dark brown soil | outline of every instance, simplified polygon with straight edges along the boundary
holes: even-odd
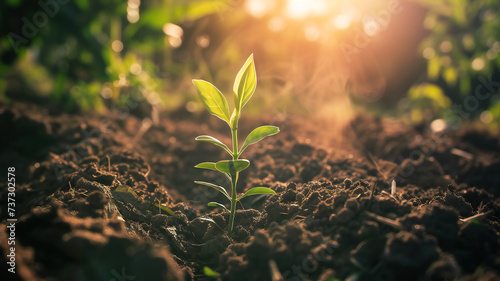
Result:
[[[270,186],[278,195],[248,197],[238,206],[235,231],[230,234],[226,233],[228,214],[205,206],[210,201],[226,202],[222,196],[194,184],[193,179],[228,184],[212,172],[193,169],[196,163],[227,158],[219,148],[193,141],[197,134],[212,134],[224,142],[229,142],[226,128],[208,115],[197,116],[183,110],[161,117],[162,123],[146,130],[143,122],[135,117],[106,114],[74,115],[49,111],[33,105],[15,104],[0,108],[1,192],[1,216],[0,243],[2,280],[212,280],[202,270],[206,266],[219,273],[221,280],[390,280],[500,280],[500,137],[473,125],[466,125],[458,131],[434,135],[426,126],[412,127],[387,119],[358,116],[342,132],[342,146],[337,145],[339,136],[327,127],[316,127],[300,119],[280,119],[275,125],[281,126],[282,132],[249,149],[244,156],[253,163],[240,177],[239,193],[256,186]],[[15,239],[16,274],[8,273],[7,258],[9,253],[6,205],[7,200],[6,167],[16,167],[16,210]],[[240,125],[243,137],[255,126],[270,122],[265,120],[244,120]],[[397,193],[391,196],[390,182],[397,181]],[[305,134],[317,130],[323,134]],[[158,202],[167,207],[160,210]]]

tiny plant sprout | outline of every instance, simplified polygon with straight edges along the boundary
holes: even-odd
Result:
[[[391,184],[391,195],[395,195],[396,193],[396,183],[394,179]]]
[[[276,194],[272,189],[265,187],[255,187],[249,190],[238,198],[236,190],[239,173],[245,169],[250,165],[250,161],[243,159],[239,159],[240,156],[248,146],[256,143],[268,136],[274,135],[279,132],[279,127],[268,125],[259,127],[253,130],[247,137],[241,147],[239,147],[238,140],[238,122],[240,117],[241,111],[253,95],[256,88],[257,80],[254,62],[252,53],[237,75],[235,81],[233,89],[234,97],[234,108],[231,115],[225,96],[212,84],[203,80],[194,79],[193,83],[197,89],[200,99],[210,113],[228,124],[231,130],[232,136],[232,149],[217,139],[211,136],[203,135],[196,137],[197,141],[207,142],[218,146],[227,152],[231,156],[232,160],[222,160],[218,162],[203,162],[194,167],[199,168],[217,171],[225,175],[229,180],[231,184],[231,194],[228,193],[224,187],[211,183],[199,181],[195,181],[195,183],[213,188],[223,194],[230,202],[230,209],[227,209],[225,205],[217,202],[210,202],[207,206],[220,208],[229,212],[228,231],[232,232],[234,225],[234,218],[237,202],[248,196],[262,194]]]

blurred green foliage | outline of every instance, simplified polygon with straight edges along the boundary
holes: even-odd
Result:
[[[420,50],[427,61],[427,78],[443,89],[454,104],[463,104],[468,96],[474,95],[476,90],[482,83],[480,77],[485,80],[500,81],[500,2],[493,0],[459,0],[445,1],[417,0],[429,10],[423,24],[425,28],[429,30],[429,36],[421,43]],[[482,101],[478,109],[472,112],[474,116],[478,116],[486,109],[499,111],[497,103],[492,95],[492,99]],[[413,91],[409,91],[410,99]]]
[[[188,1],[176,0],[150,1],[130,0],[91,1],[87,0],[46,0],[36,1],[7,0],[0,2],[0,56],[0,99],[4,101],[21,96],[32,99],[46,98],[55,105],[64,105],[66,109],[102,109],[104,105],[101,96],[114,100],[121,95],[139,91],[143,101],[147,101],[150,105],[161,102],[161,97],[157,92],[168,83],[162,76],[173,75],[181,75],[189,65],[176,60],[173,55],[173,49],[182,43],[180,34],[174,47],[165,28],[165,24],[192,21],[202,16],[216,12],[217,7],[212,0],[194,0]]]
[[[441,88],[436,85],[428,83],[424,83],[422,84],[411,87],[408,93],[409,98],[412,102],[405,109],[410,113],[411,121],[415,123],[426,121],[432,121],[432,117],[442,115],[446,109],[450,107],[451,103],[450,99],[446,96]]]

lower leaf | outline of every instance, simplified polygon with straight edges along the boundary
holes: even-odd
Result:
[[[229,212],[229,211],[223,204],[216,202],[209,202],[207,205],[207,206],[212,207],[220,208],[225,210]]]
[[[225,197],[231,200],[231,198],[227,192],[223,187],[210,183],[201,181],[193,181],[197,184],[198,184],[210,187],[220,192],[225,195]]]
[[[275,191],[269,188],[265,187],[256,187],[249,190],[243,195],[241,197],[237,198],[237,202],[238,201],[248,196],[254,195],[265,194],[276,194]]]

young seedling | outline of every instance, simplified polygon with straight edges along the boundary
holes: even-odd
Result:
[[[227,209],[225,205],[217,202],[209,202],[208,206],[222,208],[230,213],[228,225],[229,232],[232,232],[234,225],[234,216],[236,208],[236,203],[240,200],[248,196],[260,194],[276,194],[273,190],[266,187],[254,187],[238,198],[236,189],[239,173],[249,166],[250,161],[245,159],[239,159],[239,157],[248,146],[257,143],[266,137],[279,133],[279,127],[267,125],[259,127],[255,129],[249,134],[241,147],[238,144],[238,123],[241,111],[253,95],[256,88],[257,80],[254,62],[252,53],[237,75],[235,81],[233,88],[235,107],[231,116],[229,109],[228,104],[223,94],[213,85],[207,81],[195,79],[193,81],[202,102],[209,112],[227,123],[231,129],[232,137],[232,151],[228,146],[217,139],[207,135],[203,135],[196,137],[196,141],[208,142],[220,147],[226,151],[233,158],[230,160],[224,160],[217,162],[203,162],[194,167],[222,172],[229,180],[231,184],[231,195],[221,186],[211,183],[199,181],[195,181],[195,183],[213,188],[223,194],[231,203],[230,210]]]

